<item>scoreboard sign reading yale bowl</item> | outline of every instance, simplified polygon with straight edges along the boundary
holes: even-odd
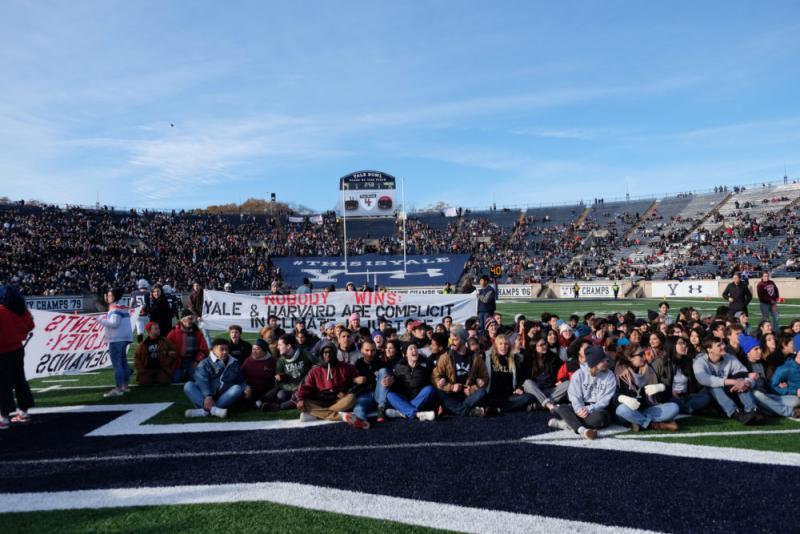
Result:
[[[359,171],[340,178],[341,206],[341,213],[347,217],[372,217],[393,216],[396,208],[396,179],[392,175],[377,171]]]

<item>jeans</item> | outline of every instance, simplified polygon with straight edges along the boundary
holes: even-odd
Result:
[[[686,394],[678,397],[674,396],[672,397],[671,402],[675,403],[679,406],[681,414],[691,414],[708,406],[711,402],[711,397],[708,388],[703,388],[698,393],[692,394]]]
[[[24,360],[24,348],[14,351],[0,354],[0,413],[6,418],[17,409],[14,399],[15,392],[19,409],[26,411],[34,406],[34,400],[25,375]]]
[[[569,381],[563,381],[554,387],[543,390],[537,386],[533,380],[527,379],[523,384],[523,390],[527,393],[534,396],[540,405],[544,408],[547,403],[557,404],[568,396]]]
[[[774,310],[771,304],[759,303],[761,314],[762,320],[769,320],[773,327],[774,331],[778,332],[779,325],[780,315],[777,310],[777,305]]]
[[[182,358],[177,369],[174,371],[172,379],[173,383],[178,383],[182,381],[188,382],[193,380],[194,374],[194,360],[191,358]]]
[[[382,380],[387,376],[391,376],[391,371],[385,368],[381,368],[376,375],[376,387],[373,393],[376,404],[380,407],[385,407],[387,402],[387,397],[389,392],[388,388],[382,385]]]
[[[484,400],[487,394],[485,388],[480,388],[466,397],[462,391],[457,393],[442,391],[437,389],[437,394],[441,403],[445,410],[456,415],[461,416],[469,415],[470,411]]]
[[[227,408],[235,403],[243,395],[244,389],[239,385],[233,385],[221,394],[214,395],[215,405],[220,408]],[[192,380],[184,385],[184,392],[191,402],[198,408],[204,408],[204,397],[198,386]]]
[[[390,391],[387,397],[389,404],[409,419],[414,417],[418,411],[432,403],[436,396],[435,388],[431,385],[427,385],[412,399],[407,399],[403,396],[397,393]]]
[[[623,404],[618,405],[616,409],[616,417],[623,423],[635,424],[643,428],[647,428],[651,422],[658,422],[673,421],[680,411],[680,407],[675,403],[669,401],[668,403],[660,404],[648,407],[642,410],[634,410]]]
[[[493,397],[489,396],[487,399],[487,405],[493,408],[497,408],[504,412],[509,412],[523,409],[534,402],[535,400],[534,396],[528,393],[524,393],[520,395],[512,395],[508,397]]]
[[[118,341],[109,343],[109,355],[114,371],[115,383],[118,388],[128,385],[131,372],[127,359],[127,353],[128,341]]]
[[[707,389],[714,400],[725,413],[727,417],[731,417],[738,409],[737,405],[728,393],[723,387],[712,387]],[[738,397],[743,407],[745,412],[751,412],[756,411],[757,407],[755,399],[752,390],[745,391],[747,392],[738,393]]]
[[[571,404],[565,404],[557,406],[556,410],[558,414],[567,424],[573,431],[577,433],[581,427],[597,429],[609,426],[612,420],[611,414],[604,409],[595,410],[588,414],[586,418],[580,418],[574,411]]]
[[[797,406],[800,406],[800,399],[796,396],[788,396],[766,393],[760,390],[756,390],[752,392],[757,405],[765,411],[780,416],[789,417],[793,416],[794,410]]]

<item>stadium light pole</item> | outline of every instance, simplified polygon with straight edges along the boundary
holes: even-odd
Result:
[[[407,213],[405,209],[405,178],[401,176],[401,198],[402,208],[401,212],[402,222],[403,253],[403,270],[404,274],[407,274],[407,261],[406,228]]]
[[[346,220],[346,211],[344,208],[344,186],[340,182],[340,211],[342,215],[343,227],[343,234],[344,266],[346,271],[348,271],[347,237]]]

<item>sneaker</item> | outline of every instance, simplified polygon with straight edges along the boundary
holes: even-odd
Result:
[[[299,417],[299,421],[304,423],[307,422],[312,422],[317,420],[317,418],[310,414],[305,412],[301,412]]]
[[[221,408],[214,406],[211,410],[211,415],[212,415],[219,418],[226,418],[227,416],[228,410],[223,408]]]
[[[416,418],[421,421],[434,421],[436,417],[435,412],[433,411],[423,411],[421,412],[417,412],[416,414]]]
[[[402,413],[397,410],[390,408],[389,408],[385,410],[385,416],[389,418],[395,419],[400,418],[405,418],[405,417]]]
[[[121,390],[124,393],[129,393],[131,390],[129,386],[127,385],[126,385],[122,387]]]
[[[10,424],[8,419],[2,418],[0,418],[0,430],[5,430],[10,428]]]
[[[31,419],[30,415],[25,412],[18,410],[14,417],[13,416],[10,420],[11,423],[28,423]]]
[[[631,431],[635,433],[636,433],[640,432],[641,428],[640,425],[639,425],[635,423],[631,423]],[[650,428],[656,428],[654,425],[657,423],[652,423],[650,426]]]
[[[475,406],[470,410],[469,415],[472,417],[485,417],[486,413],[484,408],[480,406]]]
[[[793,412],[792,418],[795,419],[800,419],[800,407],[796,407]]]
[[[370,426],[368,422],[357,417],[351,412],[341,412],[340,417],[343,421],[349,424],[352,428],[359,429],[369,429]]]
[[[596,429],[585,429],[582,433],[581,431],[581,436],[585,439],[590,440],[594,440],[596,439],[598,434]]]
[[[377,410],[377,422],[381,422],[379,423],[385,422],[386,414],[386,410],[385,406],[379,406]]]
[[[201,408],[195,409],[187,409],[184,415],[188,418],[192,418],[205,417],[209,415],[209,412]]]
[[[745,412],[737,411],[733,416],[737,421],[744,425],[750,425],[754,424],[756,420],[756,416],[755,412]]]
[[[549,419],[547,424],[549,428],[556,430],[568,430],[569,428],[565,421],[555,418]]]
[[[261,400],[257,400],[255,403],[255,405],[257,409],[261,409],[263,405],[263,402]]]
[[[120,389],[114,388],[108,392],[103,395],[106,398],[123,396],[124,394]]]

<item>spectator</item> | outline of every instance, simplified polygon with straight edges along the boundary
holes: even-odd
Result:
[[[238,361],[241,366],[250,355],[252,350],[252,345],[248,342],[242,339],[242,327],[238,325],[231,325],[228,327],[229,345],[229,354]]]
[[[121,288],[114,288],[106,293],[106,301],[108,305],[108,312],[97,319],[98,323],[105,327],[105,333],[109,346],[109,354],[114,371],[115,387],[103,396],[107,397],[117,397],[129,392],[129,379],[132,372],[128,366],[127,355],[127,348],[130,343],[132,334],[129,309],[118,303],[124,294]]]
[[[165,335],[172,330],[172,325],[173,311],[161,285],[155,284],[151,290],[148,305],[146,309],[146,313],[149,317],[151,321],[158,323],[159,327],[159,331]]]
[[[768,270],[761,273],[761,279],[757,286],[757,293],[762,319],[762,321],[770,321],[774,330],[778,330],[779,326],[780,316],[778,310],[778,304],[780,296],[777,285],[770,279]]]
[[[431,421],[435,419],[435,413],[432,409],[436,396],[435,390],[431,383],[431,366],[425,357],[420,354],[416,345],[408,344],[405,351],[405,357],[396,364],[393,370],[394,379],[387,397],[388,403],[392,408],[386,408],[386,416],[390,418],[404,418],[411,419],[416,418],[422,421]]]
[[[752,299],[752,294],[747,283],[742,281],[741,276],[738,272],[733,274],[733,278],[724,291],[722,297],[728,301],[729,305],[728,315],[732,317],[736,312],[741,311],[747,312],[747,307]]]
[[[297,391],[297,408],[301,411],[300,420],[306,422],[317,419],[328,420],[342,420],[357,428],[369,428],[369,424],[364,420],[357,419],[350,411],[356,404],[356,396],[348,391],[356,384],[362,384],[366,381],[366,377],[358,376],[356,369],[353,365],[338,360],[336,351],[330,346],[326,345],[321,351],[322,361],[310,370]]]
[[[492,317],[496,309],[496,292],[494,288],[490,283],[489,275],[482,275],[479,281],[480,288],[478,291],[478,311],[479,325],[482,332],[485,327],[485,325],[488,318]]]
[[[190,310],[185,310],[180,321],[169,333],[166,338],[175,348],[177,356],[173,365],[172,376],[173,384],[191,380],[197,364],[208,356],[209,352],[207,343],[203,334],[197,326],[194,316]]]
[[[268,404],[271,400],[266,397],[267,393],[275,387],[276,363],[276,359],[272,356],[267,342],[258,338],[252,346],[251,353],[241,366],[241,370],[247,384],[253,392],[250,399],[257,408],[269,408]]]
[[[657,430],[678,431],[678,425],[674,420],[680,410],[678,404],[671,402],[662,402],[661,399],[670,399],[666,384],[660,382],[658,376],[651,366],[645,360],[644,353],[638,345],[628,345],[625,350],[618,358],[615,370],[617,385],[618,402],[615,412],[618,419],[625,424],[629,424],[634,432],[650,428]]]

